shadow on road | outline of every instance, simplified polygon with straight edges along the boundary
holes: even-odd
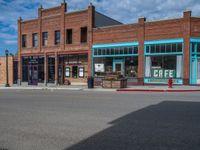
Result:
[[[112,126],[92,136],[87,139],[80,142],[64,150],[200,150],[200,103],[196,102],[182,102],[166,101],[155,105],[153,105],[127,115],[112,122],[111,121]]]

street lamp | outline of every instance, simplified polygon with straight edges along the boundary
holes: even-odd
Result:
[[[9,87],[10,85],[9,84],[8,77],[9,79],[8,74],[8,58],[9,52],[6,48],[5,52],[6,58],[6,82],[5,87]]]

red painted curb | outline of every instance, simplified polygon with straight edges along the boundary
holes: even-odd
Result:
[[[200,92],[200,90],[147,90],[137,89],[133,89],[131,90],[117,90],[117,92]]]

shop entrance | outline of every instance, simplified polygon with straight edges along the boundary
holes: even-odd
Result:
[[[124,68],[125,70],[124,66],[125,68],[124,64],[124,60],[122,59],[120,60],[113,60],[113,72],[115,72],[119,74],[124,76]]]
[[[28,84],[31,85],[37,85],[38,83],[38,65],[29,65],[28,68]]]

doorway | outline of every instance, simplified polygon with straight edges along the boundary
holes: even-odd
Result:
[[[29,65],[28,68],[28,84],[31,85],[37,85],[38,83],[38,65]]]
[[[117,72],[116,73],[124,76],[124,72],[125,68],[124,70],[125,65],[124,64],[124,60],[122,59],[118,59],[120,60],[113,60],[113,72]]]

